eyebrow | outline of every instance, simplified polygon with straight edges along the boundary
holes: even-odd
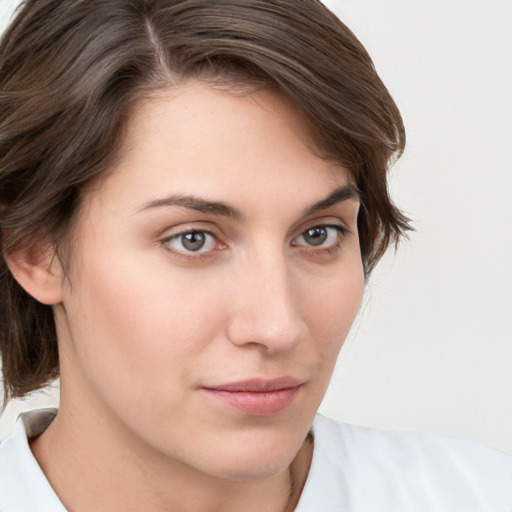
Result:
[[[307,208],[304,212],[304,217],[326,209],[340,202],[351,200],[356,200],[361,203],[361,193],[354,185],[343,185],[333,190],[326,198],[319,201]]]
[[[232,218],[236,220],[243,220],[244,216],[241,211],[233,207],[222,202],[208,200],[193,196],[177,194],[163,198],[154,200],[147,203],[141,208],[141,211],[166,206],[175,206],[182,207],[207,214],[223,216]],[[356,187],[352,185],[344,185],[335,189],[325,198],[313,204],[304,211],[303,216],[307,216],[335,205],[337,203],[352,199],[360,200],[360,193]]]
[[[242,220],[244,217],[240,210],[221,202],[207,200],[198,197],[179,194],[151,201],[143,206],[142,211],[149,209],[165,206],[178,206],[197,211],[202,213],[229,217],[238,220]]]

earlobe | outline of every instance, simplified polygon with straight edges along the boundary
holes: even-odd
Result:
[[[53,247],[44,248],[37,244],[29,246],[25,246],[5,255],[6,261],[11,272],[16,280],[24,290],[38,301],[44,304],[51,305],[55,305],[62,302],[62,279],[63,273],[60,261]]]

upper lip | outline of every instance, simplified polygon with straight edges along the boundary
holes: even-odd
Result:
[[[256,378],[233,382],[211,386],[203,386],[205,389],[221,391],[236,392],[269,392],[299,387],[303,384],[303,381],[293,377],[286,376],[272,379]]]

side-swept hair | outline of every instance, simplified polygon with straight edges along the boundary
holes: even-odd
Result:
[[[376,72],[367,52],[351,31],[318,0],[24,0],[0,43],[0,240],[3,256],[0,262],[0,344],[5,398],[18,397],[41,387],[57,376],[59,365],[55,324],[51,307],[38,303],[19,286],[7,268],[5,255],[33,239],[45,240],[59,247],[70,235],[85,185],[111,170],[121,147],[130,109],[140,97],[194,78],[234,86],[273,87],[291,99],[306,118],[320,153],[346,166],[361,194],[362,204],[358,220],[361,254],[368,275],[390,244],[396,243],[408,228],[407,220],[390,200],[387,186],[387,172],[391,161],[402,153],[405,141],[403,122],[397,107]]]

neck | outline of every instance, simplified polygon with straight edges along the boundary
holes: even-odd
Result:
[[[91,510],[98,511],[123,510],[127,512],[143,510],[154,512],[176,510],[181,512],[252,511],[286,512],[293,511],[298,501],[309,470],[313,446],[311,441],[305,441],[291,465],[275,476],[261,480],[228,480],[199,472],[192,468],[143,446],[132,434],[117,429],[102,415],[73,414],[63,397],[58,415],[50,426],[31,446],[35,456],[55,491],[67,509],[72,511]]]

